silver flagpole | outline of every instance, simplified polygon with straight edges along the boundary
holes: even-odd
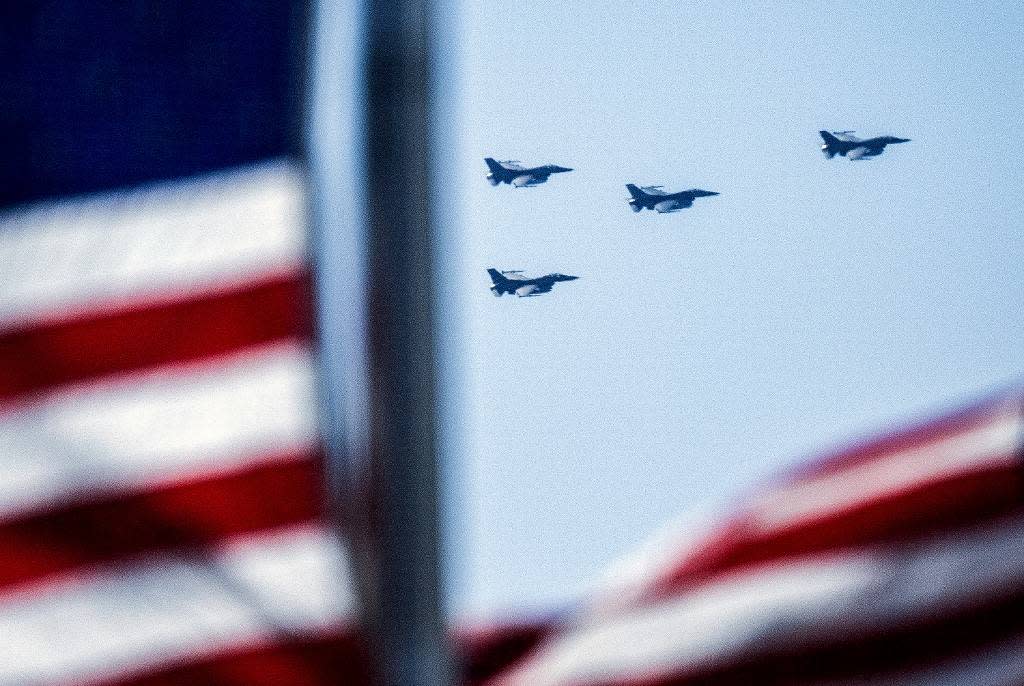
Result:
[[[340,0],[316,0],[311,31],[310,87],[306,141],[311,191],[311,211],[324,421],[337,520],[351,546],[367,644],[379,683],[389,686],[441,686],[451,683],[451,659],[446,639],[441,580],[433,268],[434,232],[431,204],[432,92],[431,37],[432,3],[427,0],[368,0],[362,7],[360,36],[352,29],[358,14]],[[339,163],[361,150],[361,165]],[[361,58],[362,72],[352,70],[355,55]]]

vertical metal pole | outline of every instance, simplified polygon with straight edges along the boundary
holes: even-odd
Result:
[[[370,503],[375,550],[379,566],[373,606],[375,646],[384,660],[384,681],[390,686],[447,684],[449,663],[446,647],[441,588],[437,437],[436,366],[434,322],[433,217],[431,209],[432,88],[431,25],[433,9],[430,0],[366,0],[365,125],[367,239],[369,304],[368,335],[370,366]]]
[[[346,31],[338,25],[356,19],[340,0],[316,0],[313,25],[312,91],[306,140],[312,194],[313,248],[327,437],[335,488],[341,489],[346,536],[352,547],[369,651],[379,683],[389,686],[442,686],[450,683],[450,653],[447,645],[442,598],[438,482],[437,429],[431,188],[431,3],[427,0],[365,0],[362,16],[362,45],[345,44]],[[363,70],[354,96],[341,90],[342,71],[361,50]],[[338,158],[353,154],[353,147],[362,148],[362,173],[340,175]],[[342,134],[345,115],[362,123],[356,147]]]

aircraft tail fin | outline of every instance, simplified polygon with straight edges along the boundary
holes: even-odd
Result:
[[[505,170],[503,166],[493,158],[488,157],[484,159],[491,173],[496,174],[502,174]]]
[[[641,200],[646,197],[646,193],[634,184],[626,184],[626,188],[630,193],[633,199],[637,200]]]
[[[514,292],[508,286],[508,280],[499,270],[492,268],[488,268],[487,271],[491,279],[493,284],[490,289],[493,295],[500,298],[505,292]]]
[[[829,132],[824,130],[818,132],[826,144],[831,145],[835,145],[841,141]]]

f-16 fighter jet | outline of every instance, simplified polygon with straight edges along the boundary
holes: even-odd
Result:
[[[846,156],[849,160],[856,160],[873,157],[881,154],[887,144],[891,144],[909,142],[910,139],[904,139],[891,136],[883,136],[867,139],[860,139],[852,135],[852,131],[829,132],[824,130],[819,132],[824,142],[821,149],[826,158],[831,159],[836,155]]]
[[[492,280],[493,284],[490,290],[497,297],[507,294],[514,294],[519,297],[530,297],[550,292],[555,282],[575,280],[580,277],[555,273],[533,278],[523,276],[521,272],[512,270],[500,271],[490,267],[487,271]]]
[[[626,187],[632,197],[627,201],[634,212],[639,212],[643,209],[652,209],[659,213],[668,213],[691,207],[695,198],[715,196],[720,193],[696,189],[692,189],[674,193],[666,193],[661,186],[650,186],[638,187],[632,184],[627,184]]]
[[[493,187],[506,182],[516,188],[534,186],[546,182],[551,174],[569,172],[573,169],[551,164],[529,168],[523,166],[517,161],[497,161],[492,158],[484,158],[490,171],[486,178]]]

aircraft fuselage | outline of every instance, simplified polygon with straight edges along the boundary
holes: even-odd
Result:
[[[493,187],[503,183],[508,184],[516,188],[530,187],[546,182],[551,174],[569,172],[573,169],[551,164],[530,168],[515,166],[508,162],[503,163],[491,158],[484,158],[489,170],[486,178]]]
[[[502,272],[491,268],[487,270],[493,284],[490,290],[497,297],[507,294],[522,297],[530,297],[550,292],[554,284],[558,282],[575,280],[580,277],[554,273],[534,278],[524,277],[518,272]]]
[[[906,142],[910,140],[891,136],[882,136],[861,140],[845,140],[827,131],[819,131],[824,141],[821,147],[822,152],[829,158],[838,155],[846,157],[852,151],[863,149],[859,154],[851,157],[851,159],[859,159],[881,155],[887,145]]]
[[[632,197],[627,201],[634,212],[639,212],[644,209],[649,209],[661,213],[668,213],[691,207],[695,198],[715,196],[717,192],[706,191],[699,189],[692,189],[675,193],[658,193],[650,192],[650,187],[640,188],[633,184],[627,184],[627,189]]]

